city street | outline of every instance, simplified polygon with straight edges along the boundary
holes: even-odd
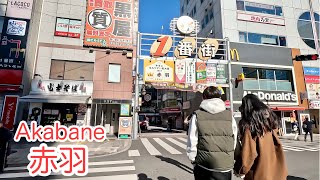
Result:
[[[99,180],[99,179],[114,180],[193,180],[192,167],[185,153],[186,141],[187,140],[185,135],[178,135],[155,135],[138,139],[133,141],[129,150],[115,155],[107,156],[100,155],[89,159],[89,174],[85,177],[65,177],[58,175],[40,178],[42,177],[29,178],[26,166],[12,167],[17,165],[13,164],[6,168],[4,173],[0,175],[0,179],[67,179],[71,180],[82,179],[90,179]],[[287,163],[289,170],[289,175],[288,179],[295,180],[319,180],[319,142],[308,142],[283,139],[282,141],[286,156]],[[237,180],[239,179],[234,177],[233,179]]]

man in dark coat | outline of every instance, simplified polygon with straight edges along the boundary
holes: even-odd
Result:
[[[312,129],[313,129],[312,125],[313,127],[313,122],[308,118],[307,117],[303,123],[303,128],[305,132],[305,136],[304,140],[306,141],[306,140],[308,133],[310,134],[311,142],[313,142],[313,134]]]
[[[10,142],[12,138],[12,134],[9,129],[8,129],[4,127],[2,122],[0,122],[0,173],[2,173],[4,169],[7,165],[7,157],[10,153]]]

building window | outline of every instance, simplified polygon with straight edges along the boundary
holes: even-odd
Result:
[[[184,10],[184,6],[182,6],[181,9],[181,14],[183,14]]]
[[[243,86],[244,90],[261,90],[280,91],[291,91],[293,90],[292,81],[292,75],[291,71],[285,70],[281,70],[267,69],[257,68],[245,67],[242,69],[245,76],[245,81],[244,79]]]
[[[201,5],[204,1],[205,0],[201,0]]]
[[[59,18],[59,16],[56,20],[55,35],[56,36],[67,37],[76,38],[80,38],[81,30],[81,20],[77,20],[65,18]]]
[[[266,14],[276,15],[279,16],[283,16],[282,6],[278,6],[263,4],[246,1],[241,0],[237,0],[236,5],[237,3],[237,10],[253,12],[261,13]]]
[[[286,37],[282,36],[271,35],[254,33],[246,32],[239,32],[239,41],[241,42],[245,42],[257,44],[263,44],[279,46],[286,46]]]
[[[3,28],[4,21],[4,17],[0,17],[0,40],[2,36],[1,36]]]
[[[188,5],[190,0],[187,0],[186,3]]]
[[[298,24],[298,31],[303,41],[310,47],[314,49],[315,49],[314,36],[311,21],[311,17],[310,12],[305,12],[299,17]],[[319,14],[315,13],[314,12],[314,17],[316,26],[317,34],[320,34],[320,18]],[[320,41],[319,39],[319,43],[320,45]]]
[[[113,83],[120,83],[121,79],[120,75],[121,73],[121,65],[119,64],[109,64],[109,71],[108,82]]]
[[[214,18],[213,10],[211,9],[212,10],[207,10],[207,11],[202,21],[202,26],[201,24],[203,30],[209,22]]]
[[[73,80],[92,81],[93,79],[93,75],[94,65],[93,63],[85,62],[64,61],[60,60],[53,60],[51,61],[50,74],[50,79],[69,80]]]

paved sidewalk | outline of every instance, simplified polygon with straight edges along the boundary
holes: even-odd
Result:
[[[90,158],[113,155],[124,151],[130,148],[131,144],[131,139],[125,139],[121,140],[115,139],[109,139],[103,142],[65,142],[45,143],[49,146],[68,145],[78,145],[82,144],[83,145],[87,145],[89,152],[89,158]],[[31,146],[32,147],[39,147],[41,143],[39,142],[32,142],[30,143],[25,140],[26,139],[22,139],[18,142],[14,142],[14,140],[11,144],[11,147],[12,151],[16,151],[8,157],[8,162],[9,166],[12,165],[24,165],[29,163],[29,161],[27,157],[30,151]]]

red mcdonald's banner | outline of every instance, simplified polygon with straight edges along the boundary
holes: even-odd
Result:
[[[84,38],[84,46],[94,47],[113,48],[128,49],[132,49],[133,43],[134,4],[134,0],[87,0],[87,8],[85,29]]]
[[[17,109],[17,105],[19,96],[15,96],[7,95],[9,96],[5,96],[4,104],[1,118],[1,122],[3,122],[4,126],[12,131]]]

